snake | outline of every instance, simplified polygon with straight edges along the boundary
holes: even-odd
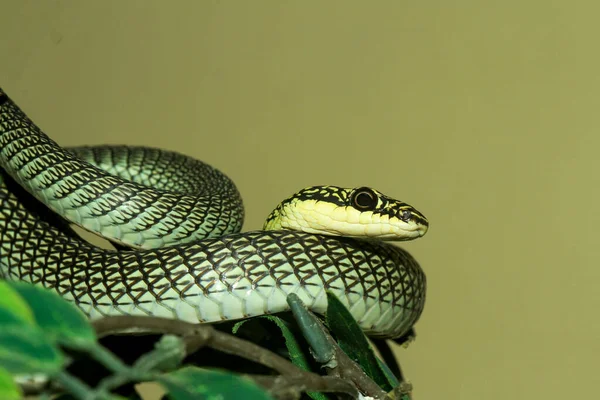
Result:
[[[294,292],[309,310],[324,316],[327,311],[327,292],[335,295],[353,316],[365,334],[375,338],[398,338],[410,330],[420,317],[425,305],[426,276],[416,258],[396,243],[422,237],[428,229],[428,219],[414,207],[367,186],[351,188],[328,185],[306,187],[279,203],[267,217],[262,229],[243,231],[244,207],[239,190],[226,174],[206,163],[180,152],[145,146],[103,144],[63,147],[53,140],[0,88],[0,279],[24,281],[50,289],[77,307],[90,321],[115,315],[154,316],[197,323],[216,323],[290,311],[286,298]],[[75,226],[106,239],[115,247],[94,245],[77,232]]]

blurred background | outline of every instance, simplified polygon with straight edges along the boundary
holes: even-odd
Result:
[[[303,187],[318,184],[349,186],[369,185],[415,206],[431,220],[430,232],[422,239],[401,244],[419,260],[429,279],[426,309],[417,326],[417,340],[407,349],[396,347],[405,376],[413,383],[415,399],[596,399],[598,357],[600,353],[600,270],[598,266],[600,111],[599,3],[588,1],[419,2],[303,1],[149,1],[3,0],[0,4],[0,85],[30,117],[61,145],[118,143],[157,146],[186,153],[218,167],[236,182],[244,198],[247,216],[244,230],[261,229],[262,221],[280,200]]]

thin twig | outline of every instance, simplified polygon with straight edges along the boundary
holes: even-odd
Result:
[[[54,380],[60,385],[77,398],[82,399],[102,398],[106,398],[108,394],[104,392],[100,392],[93,389],[89,387],[84,383],[77,378],[62,370],[58,375],[54,376]]]
[[[200,349],[213,334],[214,328],[209,325],[205,325],[195,324],[183,321],[151,316],[111,316],[93,321],[92,325],[99,337],[107,336],[112,334],[133,333],[156,334],[171,334],[179,336],[185,339],[187,354],[191,354]]]
[[[385,399],[387,395],[374,381],[365,374],[361,367],[348,357],[344,351],[336,345],[336,355],[338,362],[337,368],[340,372],[340,377],[348,379],[355,383],[359,389],[368,395],[375,396],[379,399]]]
[[[234,336],[226,333],[214,330],[212,336],[206,341],[206,346],[229,354],[236,355],[269,367],[283,375],[289,375],[308,374],[300,369],[288,360],[254,343]]]
[[[405,399],[405,398],[409,400],[412,399],[412,392],[413,388],[411,383],[404,381],[398,385],[398,386],[393,389],[391,393],[394,399]]]
[[[300,392],[311,391],[325,392],[345,394],[347,398],[355,399],[358,395],[358,391],[354,385],[340,378],[325,376],[300,377],[288,376],[242,375],[251,379],[258,384],[269,391],[270,394],[279,399],[283,399],[298,398]]]
[[[101,337],[113,334],[126,333],[172,334],[182,336],[194,331],[197,327],[205,328],[209,325],[200,325],[178,320],[149,316],[124,316],[110,316],[92,321],[91,323],[98,336]]]

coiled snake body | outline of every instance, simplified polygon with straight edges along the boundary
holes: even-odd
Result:
[[[243,217],[242,201],[234,184],[222,173],[206,164],[177,153],[144,147],[109,146],[62,148],[39,129],[0,88],[0,276],[4,279],[28,281],[51,288],[76,305],[92,319],[107,315],[154,315],[196,322],[211,322],[236,319],[288,310],[286,295],[294,292],[315,312],[324,313],[327,306],[325,291],[331,291],[346,305],[367,334],[376,337],[399,337],[419,319],[425,302],[425,275],[416,261],[405,250],[381,241],[334,236],[319,220],[324,217],[338,222],[333,230],[344,233],[343,226],[360,227],[368,236],[391,235],[399,229],[396,239],[409,239],[423,235],[426,219],[410,206],[368,189],[359,192],[326,186],[307,189],[283,202],[268,219],[265,230],[241,232]],[[74,224],[131,248],[120,251],[105,250],[82,240],[68,225]],[[351,197],[358,206],[372,206],[368,213],[343,205]],[[365,216],[387,222],[382,225],[363,227]],[[339,215],[347,215],[353,221],[340,221]],[[293,219],[282,222],[285,211]],[[298,209],[306,209],[307,217],[300,216]],[[299,223],[301,230],[293,230],[292,223]]]

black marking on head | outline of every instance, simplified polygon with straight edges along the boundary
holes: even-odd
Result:
[[[296,201],[303,201],[310,200],[327,202],[339,206],[347,206],[347,193],[345,189],[337,186],[311,186],[303,189],[282,201],[277,206],[266,219],[266,223],[270,222],[278,217],[280,213],[287,205]]]
[[[301,190],[297,193],[284,200],[281,204],[287,204],[297,200],[301,201],[310,200],[328,202],[340,206],[347,206],[347,191],[343,188],[335,186],[315,186],[313,187],[309,187]]]
[[[8,96],[4,93],[2,89],[0,87],[0,106],[9,101],[9,100]]]
[[[327,202],[342,207],[350,206],[355,208],[360,211],[371,211],[376,214],[385,215],[389,217],[398,218],[406,222],[413,221],[427,226],[429,225],[426,219],[420,212],[410,205],[382,194],[367,187],[361,187],[351,190],[335,186],[314,186],[303,189],[281,202],[273,212],[267,217],[267,222],[275,219],[279,212],[287,205],[295,201],[301,201],[310,200]],[[371,197],[374,201],[371,205]]]
[[[356,189],[351,193],[350,198],[351,205],[355,208],[362,211],[373,211],[377,207],[379,200],[378,195],[371,189],[366,187],[362,187]]]

